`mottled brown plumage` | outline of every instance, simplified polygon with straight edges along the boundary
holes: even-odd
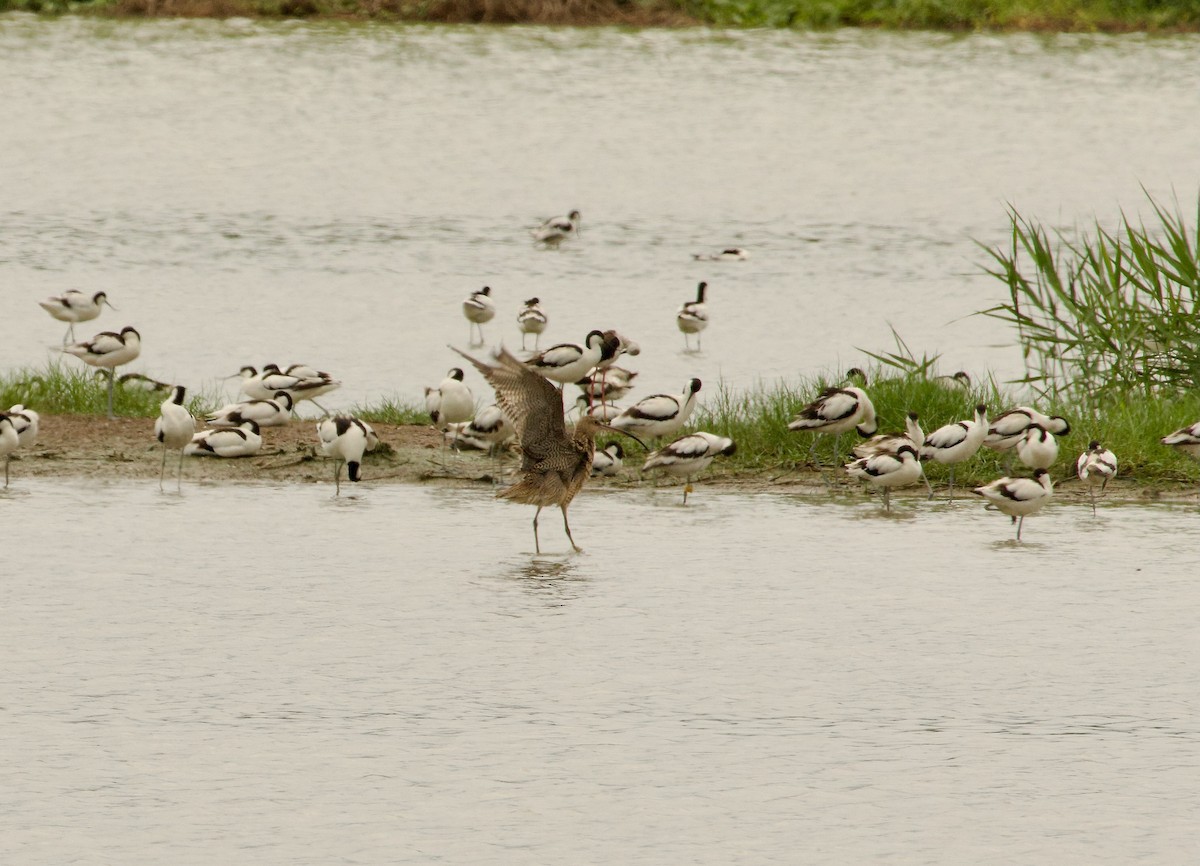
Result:
[[[569,434],[566,430],[561,390],[545,378],[531,370],[503,347],[495,353],[496,365],[485,364],[458,350],[493,386],[499,405],[512,421],[523,457],[521,480],[497,493],[497,497],[537,506],[534,519],[535,549],[540,553],[537,530],[539,513],[545,506],[558,505],[562,511],[566,533],[574,549],[580,552],[571,535],[567,514],[568,506],[589,476],[594,453],[594,439],[599,429],[611,429],[585,414]]]

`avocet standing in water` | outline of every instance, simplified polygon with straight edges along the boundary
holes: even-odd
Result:
[[[699,282],[697,289],[697,297],[695,301],[685,302],[680,308],[677,314],[677,325],[679,329],[685,336],[685,351],[691,351],[690,340],[690,335],[695,334],[697,338],[696,352],[701,349],[701,332],[709,325],[709,318],[706,303],[707,282]]]
[[[556,248],[566,239],[577,236],[580,232],[581,216],[579,210],[572,210],[566,217],[561,216],[548,219],[535,229],[531,233],[536,243]]]
[[[356,483],[360,481],[360,468],[364,452],[370,449],[370,441],[374,434],[365,423],[354,417],[343,414],[321,420],[317,425],[318,437],[322,451],[326,456],[334,458],[335,496],[340,495],[340,471],[343,464],[347,465],[349,481]]]
[[[481,290],[471,293],[462,303],[463,315],[469,320],[469,346],[484,346],[485,340],[482,329],[483,324],[490,321],[495,315],[495,306],[491,294],[491,286],[484,286]]]
[[[983,446],[998,451],[1008,451],[1016,447],[1017,443],[1024,438],[1029,427],[1037,423],[1046,431],[1057,436],[1065,435],[1070,432],[1070,426],[1066,419],[1060,416],[1047,416],[1029,407],[1019,407],[1002,413],[992,419]]]
[[[919,458],[921,448],[925,441],[925,435],[920,425],[918,413],[910,411],[905,416],[906,433],[876,434],[866,441],[851,447],[852,454],[859,460],[882,454],[896,455],[901,447],[908,445],[917,450]],[[931,500],[933,495],[932,487],[922,471],[921,478],[925,484]]]
[[[91,366],[103,368],[108,371],[108,419],[113,420],[113,390],[115,378],[115,368],[136,359],[140,353],[141,346],[140,335],[135,328],[128,326],[118,332],[101,332],[89,341],[75,343],[64,346],[62,351],[79,358]]]
[[[101,291],[89,296],[77,290],[71,290],[57,296],[52,296],[37,303],[55,319],[69,323],[69,328],[63,339],[64,344],[74,341],[74,324],[95,319],[100,315],[102,305],[107,305],[112,309],[117,309],[108,302],[106,293]]]
[[[6,413],[0,413],[0,456],[4,456],[5,472],[5,488],[9,487],[9,462],[12,454],[19,446],[19,437],[10,416]]]
[[[856,386],[842,387],[829,387],[822,390],[816,399],[801,409],[796,416],[788,425],[788,430],[835,435],[834,459],[839,460],[841,434],[853,429],[864,439],[875,434],[878,428],[874,406],[863,388]],[[866,384],[865,374],[859,368],[851,368],[846,375],[848,380],[852,378]],[[814,439],[807,459],[811,461],[818,441]]]
[[[698,393],[702,386],[701,379],[693,378],[688,383],[683,393],[676,395],[658,394],[647,397],[623,411],[611,421],[612,428],[643,438],[661,438],[675,435],[681,430],[696,408]]]
[[[949,466],[949,500],[953,502],[954,478],[956,465],[971,458],[979,451],[988,432],[987,409],[985,404],[980,404],[976,406],[974,419],[946,424],[929,434],[920,450],[921,460],[932,460]]]
[[[882,489],[885,511],[890,512],[890,488],[913,484],[922,477],[923,473],[916,449],[910,442],[900,446],[894,453],[880,452],[845,464],[846,471],[853,477],[867,481],[873,485]]]
[[[643,471],[659,469],[671,475],[685,479],[683,502],[686,506],[688,494],[693,491],[692,478],[709,467],[716,457],[732,455],[736,450],[736,444],[732,439],[701,431],[677,439],[650,455],[642,467]]]
[[[1095,483],[1100,480],[1102,495],[1109,479],[1116,475],[1118,463],[1116,457],[1111,450],[1105,449],[1098,440],[1093,440],[1088,444],[1088,449],[1077,458],[1076,465],[1077,476],[1088,485],[1093,514],[1096,515],[1095,490]]]
[[[184,449],[185,456],[213,456],[225,458],[247,457],[256,455],[261,449],[262,441],[258,424],[253,421],[245,421],[239,427],[208,429],[195,433],[191,441]]]
[[[1038,423],[1034,423],[1027,428],[1023,437],[1016,442],[1015,449],[1019,460],[1028,467],[1035,469],[1049,469],[1057,459],[1059,451],[1057,440],[1049,431]]]
[[[1012,518],[1012,522],[1017,524],[1016,540],[1020,541],[1024,517],[1040,510],[1049,500],[1053,493],[1053,487],[1049,472],[1045,469],[1036,469],[1032,478],[1018,477],[1004,477],[972,491],[987,500],[989,509],[998,510]]]
[[[174,386],[169,397],[160,405],[160,416],[155,420],[154,430],[156,440],[163,445],[163,454],[160,472],[160,490],[162,490],[165,473],[166,456],[169,449],[180,451],[177,479],[177,489],[181,488],[181,480],[184,450],[191,441],[195,433],[195,419],[183,404],[186,389],[182,386]]]
[[[535,297],[525,301],[525,305],[518,314],[517,319],[518,325],[522,335],[522,349],[526,349],[527,336],[531,334],[535,335],[535,343],[534,350],[537,350],[541,334],[545,329],[548,323],[548,317],[541,307],[539,298]]]

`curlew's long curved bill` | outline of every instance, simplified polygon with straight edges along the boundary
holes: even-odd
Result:
[[[647,451],[652,450],[640,438],[629,432],[612,426],[608,424],[597,422],[597,427],[622,435],[626,436],[637,442]]]

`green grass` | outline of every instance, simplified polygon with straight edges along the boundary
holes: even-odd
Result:
[[[97,375],[94,368],[70,366],[60,363],[53,363],[44,369],[20,368],[0,376],[0,411],[19,403],[42,414],[104,415],[107,411],[107,378]],[[114,414],[121,417],[157,417],[166,394],[122,388],[119,383],[114,389],[113,400]],[[186,404],[193,415],[203,415],[221,402],[219,393],[214,391],[192,396]]]
[[[397,425],[427,425],[431,423],[428,411],[422,406],[403,401],[395,397],[390,397],[379,403],[367,405],[356,405],[347,411],[367,422]]]

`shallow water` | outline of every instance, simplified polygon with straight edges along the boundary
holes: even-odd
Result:
[[[861,350],[892,349],[891,324],[917,354],[942,352],[944,368],[1018,374],[1020,359],[1004,326],[972,314],[1003,297],[974,241],[1004,242],[1007,202],[1041,221],[1068,226],[1143,208],[1141,185],[1167,201],[1177,189],[1186,208],[1200,181],[1200,40],[1142,37],[576,30],[191,21],[112,22],[0,15],[0,70],[6,116],[0,127],[0,272],[7,327],[0,343],[0,369],[43,363],[64,330],[33,303],[70,287],[108,291],[119,311],[80,327],[83,335],[132,323],[143,331],[145,350],[134,368],[197,388],[248,363],[306,361],[338,374],[346,385],[329,407],[395,395],[413,402],[459,360],[444,347],[468,340],[459,302],[484,283],[494,286],[500,312],[486,330],[489,341],[516,345],[519,302],[538,295],[552,318],[547,341],[580,340],[590,327],[616,326],[642,343],[640,394],[678,390],[693,375],[738,386],[863,363]],[[701,279],[710,281],[711,324],[701,354],[685,354],[673,315]],[[585,215],[580,241],[557,254],[532,248],[526,228],[572,207]],[[753,250],[745,263],[693,263],[689,256],[732,244]]]
[[[154,484],[26,480],[0,499],[7,571],[0,585],[0,655],[7,758],[0,766],[0,860],[30,864],[75,862],[166,863],[713,863],[877,862],[1154,864],[1190,861],[1197,851],[1200,658],[1191,563],[1200,533],[1195,507],[1088,508],[1055,503],[1025,524],[1026,544],[1014,545],[1008,520],[969,502],[947,507],[906,498],[889,518],[867,499],[718,494],[701,485],[685,509],[677,487],[581,496],[573,510],[573,532],[586,553],[568,556],[560,524],[549,514],[541,527],[545,556],[533,558],[528,509],[493,500],[489,491],[363,484],[338,501],[325,485],[197,485],[163,496]]]

